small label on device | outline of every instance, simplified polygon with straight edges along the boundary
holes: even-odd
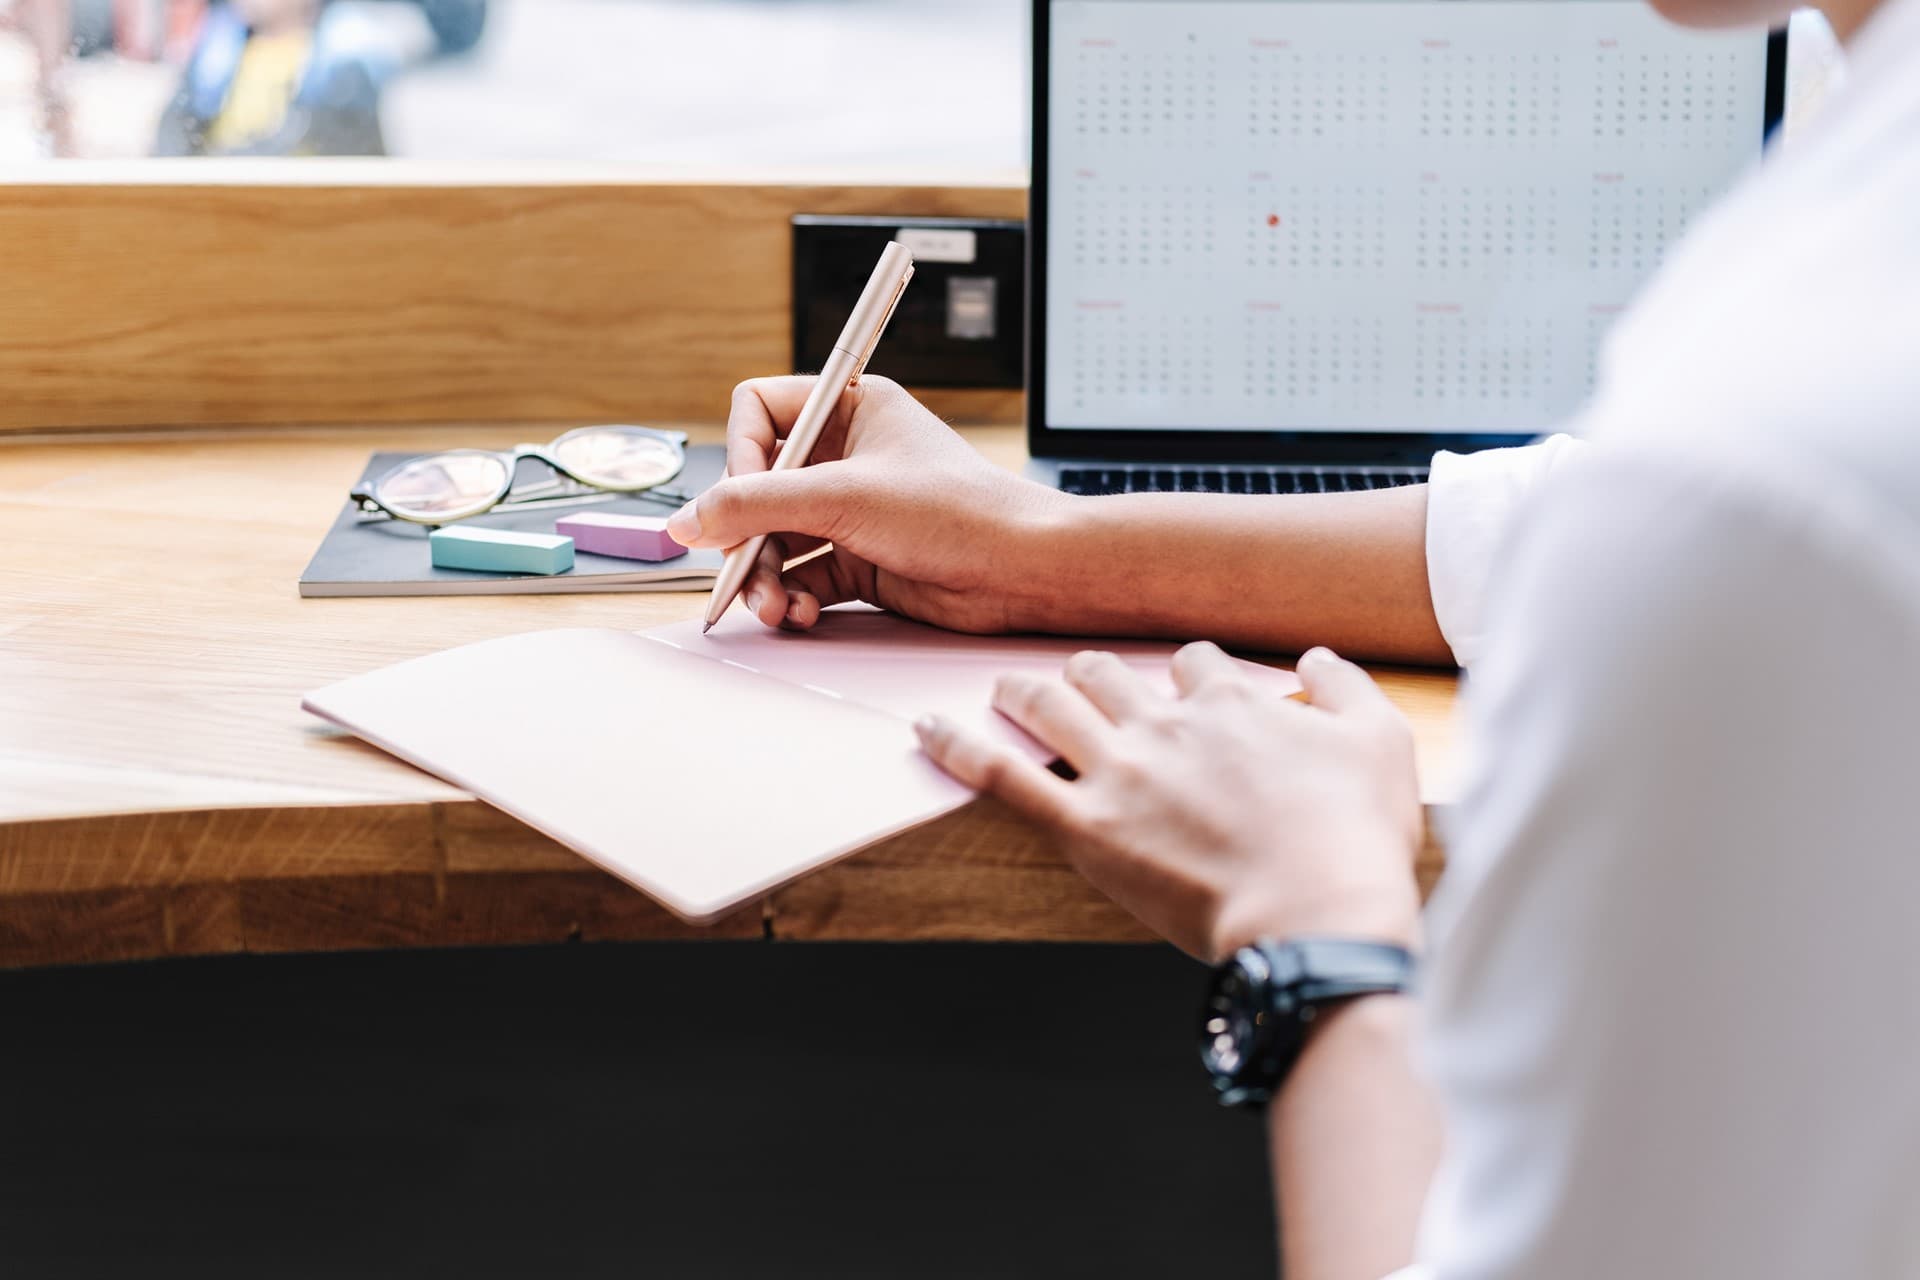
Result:
[[[971,264],[976,260],[977,244],[976,232],[970,229],[916,228],[902,227],[895,238],[911,252],[917,261],[940,263]]]

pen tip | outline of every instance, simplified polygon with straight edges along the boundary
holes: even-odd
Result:
[[[704,635],[711,631],[714,623],[710,621],[703,622],[702,634]]]

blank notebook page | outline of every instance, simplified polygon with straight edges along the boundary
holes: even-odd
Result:
[[[897,718],[614,630],[559,630],[502,638],[422,658],[339,683],[308,698],[307,709],[495,805],[627,881],[689,920],[708,920],[818,865],[955,808],[971,794],[936,770]]]
[[[972,794],[936,769],[919,750],[910,721],[933,710],[1047,754],[987,707],[994,679],[1011,669],[1055,674],[1080,640],[961,637],[866,609],[830,610],[814,633],[772,633],[738,611],[704,638],[696,622],[643,633],[590,629],[537,632],[465,646],[349,679],[309,696],[306,709],[509,812],[694,921],[713,918],[813,868],[958,807]],[[1129,664],[1164,686],[1170,644],[1118,645]],[[1288,693],[1299,687],[1291,673],[1248,667]]]

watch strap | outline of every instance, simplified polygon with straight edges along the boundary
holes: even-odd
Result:
[[[1254,1044],[1247,1046],[1243,1067],[1229,1075],[1216,1074],[1213,1083],[1220,1102],[1227,1106],[1261,1107],[1279,1090],[1304,1049],[1310,1031],[1323,1007],[1366,995],[1404,992],[1412,986],[1416,963],[1412,953],[1400,945],[1372,940],[1335,937],[1304,937],[1281,942],[1257,942],[1227,962],[1256,980],[1248,996],[1256,1002],[1263,1028]]]
[[[1406,991],[1411,985],[1415,969],[1415,958],[1406,948],[1390,943],[1349,938],[1311,937],[1290,940],[1283,944],[1258,944],[1268,960],[1274,996],[1288,993],[1296,1007],[1314,1006],[1368,994]]]

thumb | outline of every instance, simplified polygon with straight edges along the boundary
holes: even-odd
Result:
[[[1391,710],[1391,703],[1370,676],[1360,667],[1339,657],[1327,648],[1317,647],[1303,654],[1296,667],[1296,671],[1313,706],[1335,714],[1366,713]]]
[[[842,501],[834,475],[835,463],[824,463],[817,467],[755,473],[726,477],[670,517],[667,534],[683,546],[728,548],[761,534],[793,533],[832,541],[842,518]]]

